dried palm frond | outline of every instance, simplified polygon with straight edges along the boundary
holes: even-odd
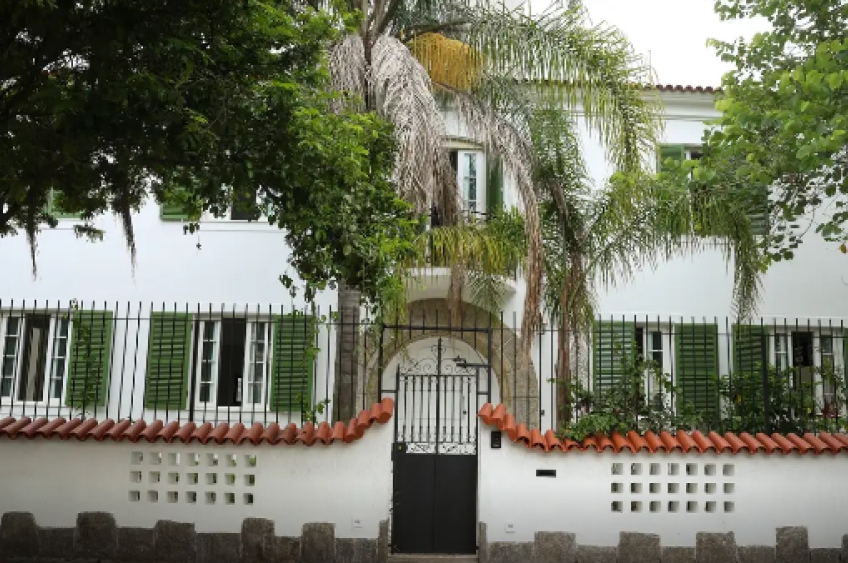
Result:
[[[455,98],[460,118],[475,138],[482,142],[487,150],[497,153],[502,160],[509,175],[514,181],[522,201],[522,208],[526,233],[526,257],[524,274],[526,285],[526,290],[521,328],[522,332],[522,359],[529,363],[533,339],[539,327],[544,267],[541,226],[537,198],[532,179],[532,151],[529,138],[521,133],[519,126],[507,120],[501,115],[472,95],[456,91]]]
[[[458,194],[455,175],[450,165],[443,143],[446,133],[444,120],[433,94],[431,81],[425,69],[401,41],[383,34],[374,42],[371,88],[379,113],[394,124],[398,151],[395,179],[401,197],[414,205],[418,212],[426,212],[431,205],[437,205],[448,222],[454,222],[458,205]]]
[[[328,54],[328,65],[330,73],[331,85],[333,89],[345,93],[351,93],[355,98],[357,103],[361,104],[364,99],[367,90],[366,73],[366,62],[364,48],[360,35],[348,34],[330,48]],[[340,107],[333,108],[338,111]]]

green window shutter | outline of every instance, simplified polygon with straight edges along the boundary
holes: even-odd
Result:
[[[760,325],[733,325],[733,349],[734,371],[747,373],[756,372],[761,372],[764,353],[768,363],[769,344],[768,339],[768,332],[766,328]]]
[[[50,214],[59,219],[67,218],[74,219],[80,219],[81,213],[68,212],[61,209],[56,203],[57,192],[61,190],[52,189],[48,196],[48,202],[46,211]]]
[[[274,317],[274,332],[271,391],[271,409],[280,412],[300,412],[302,405],[312,407],[312,391],[314,358],[311,350],[313,346],[315,325],[315,317],[301,314],[279,315]]]
[[[699,412],[708,417],[716,417],[719,412],[719,402],[717,385],[718,371],[718,328],[716,324],[677,324],[675,328],[676,381],[680,391],[679,400],[690,404]]]
[[[66,393],[66,405],[83,409],[89,406],[105,406],[108,392],[109,372],[113,327],[113,315],[112,311],[81,310],[74,313],[72,317],[72,336]]]
[[[754,202],[751,209],[748,214],[751,221],[754,234],[758,236],[764,236],[768,234],[769,230],[768,199],[768,186],[757,187],[754,197]]]
[[[669,159],[673,159],[679,163],[685,162],[685,147],[682,145],[660,145],[658,152],[658,156],[657,171],[662,171],[665,167],[665,162]]]
[[[185,191],[181,188],[176,188],[174,191],[174,196],[165,199],[160,206],[160,218],[164,221],[188,221],[190,216],[182,202],[179,201],[179,195]]]
[[[497,155],[491,154],[488,160],[487,175],[486,198],[486,208],[487,214],[493,215],[503,209],[503,182],[504,178],[502,161]]]
[[[635,324],[631,322],[607,321],[597,321],[594,328],[593,344],[594,390],[596,394],[602,394],[610,389],[623,378],[625,362],[631,360],[635,350]]]
[[[844,385],[846,394],[848,395],[848,328],[844,328],[842,338],[843,356],[842,356],[844,376]],[[834,351],[836,347],[834,344]]]
[[[166,312],[154,312],[151,314],[145,383],[144,406],[148,408],[177,410],[186,408],[188,391],[190,380],[189,376],[192,350],[192,316],[186,313]]]

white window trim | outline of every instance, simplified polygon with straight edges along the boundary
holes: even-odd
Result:
[[[273,348],[275,329],[273,319],[248,315],[231,317],[238,319],[244,319],[247,323],[245,338],[245,356],[240,385],[240,395],[243,403],[239,406],[218,406],[217,401],[217,389],[220,375],[217,366],[220,354],[221,322],[229,317],[200,317],[193,323],[191,341],[191,352],[192,360],[189,377],[195,379],[194,398],[194,410],[205,412],[240,412],[249,413],[258,409],[266,410],[270,403],[270,394],[273,360]],[[266,329],[264,371],[262,378],[261,398],[259,402],[245,403],[248,392],[248,377],[251,365],[249,360],[251,351],[253,328],[257,323],[265,323]],[[213,360],[216,367],[213,371],[214,377],[210,385],[210,399],[207,403],[201,400],[202,377],[203,325],[208,322],[214,323],[214,339],[215,345]]]
[[[636,329],[642,329],[642,348],[644,352],[643,361],[652,361],[651,333],[660,332],[662,345],[662,365],[660,369],[661,374],[668,374],[673,384],[676,384],[676,374],[673,369],[674,363],[674,336],[672,332],[672,325],[665,323],[638,322],[634,323]],[[656,390],[657,383],[654,379],[652,371],[646,374],[644,385],[645,397],[650,401],[653,393],[660,392],[664,403],[669,408],[673,407],[673,397],[663,389]]]
[[[69,311],[24,311],[8,310],[0,312],[0,371],[5,358],[7,322],[10,317],[22,317],[32,314],[46,315],[50,317],[50,325],[47,338],[47,350],[44,371],[42,398],[38,400],[17,400],[17,396],[20,377],[22,350],[24,339],[24,333],[19,334],[16,342],[15,359],[11,388],[9,396],[0,396],[0,400],[6,406],[20,405],[25,406],[65,406],[69,366],[72,347],[72,322],[69,317],[66,339],[66,345],[59,397],[50,397],[50,390],[53,379],[53,361],[55,350],[56,326],[62,315],[68,315]],[[0,387],[2,387],[2,375],[0,375]]]
[[[268,215],[267,211],[262,209],[261,199],[257,194],[256,202],[260,209],[260,214],[255,220],[237,219],[230,219],[233,208],[231,204],[228,208],[225,216],[217,217],[209,211],[205,211],[201,216],[199,222],[202,223],[222,223],[240,225],[261,225],[268,226]]]

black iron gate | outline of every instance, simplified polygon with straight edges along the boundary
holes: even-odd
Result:
[[[392,552],[397,553],[475,554],[477,549],[477,458],[478,408],[488,399],[492,373],[490,364],[462,340],[434,336],[435,343],[416,357],[401,360],[395,372],[396,415],[395,420],[392,533]],[[479,337],[490,341],[489,331],[480,331]]]

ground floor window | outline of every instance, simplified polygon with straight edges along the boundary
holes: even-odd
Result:
[[[0,317],[0,398],[26,402],[39,402],[53,399],[61,400],[68,361],[69,321],[67,317],[36,313],[11,313]]]
[[[197,375],[198,387],[198,403],[223,407],[261,404],[265,402],[269,363],[270,322],[234,318],[219,320],[201,320],[199,326]]]
[[[315,318],[301,314],[270,315],[266,317],[237,316],[212,318],[208,315],[171,312],[154,312],[151,316],[145,383],[145,406],[152,409],[179,410],[193,406],[205,409],[224,408],[269,409],[281,412],[300,412],[311,400],[313,394]]]

